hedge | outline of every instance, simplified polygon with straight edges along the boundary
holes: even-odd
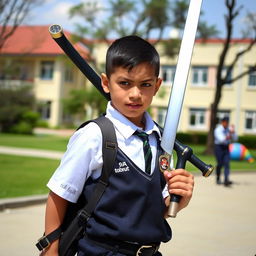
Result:
[[[177,133],[177,139],[183,143],[186,144],[198,144],[205,145],[207,140],[207,133]],[[247,148],[256,149],[256,135],[246,135],[242,136],[239,136],[238,141],[240,143],[246,146]]]

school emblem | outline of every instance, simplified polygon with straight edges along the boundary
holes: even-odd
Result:
[[[159,158],[159,167],[161,172],[168,171],[170,171],[170,156],[168,155],[161,155]]]

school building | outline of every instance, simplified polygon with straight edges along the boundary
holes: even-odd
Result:
[[[40,102],[38,110],[41,114],[42,118],[48,121],[50,126],[60,126],[68,117],[63,114],[62,99],[67,97],[71,89],[79,89],[84,88],[90,84],[80,71],[67,59],[61,50],[48,33],[48,26],[21,26],[7,42],[0,54],[0,84],[13,85],[19,85],[23,83],[29,83],[33,86],[36,99]],[[218,59],[223,46],[223,40],[211,39],[204,42],[196,41],[193,54],[179,126],[179,131],[186,132],[198,131],[207,132],[209,125],[209,110],[214,98]],[[218,117],[229,116],[230,122],[234,124],[239,135],[251,134],[256,135],[256,73],[255,71],[230,84],[226,84],[223,89],[219,108]],[[163,79],[162,87],[152,103],[151,113],[156,121],[163,126],[175,71],[177,59],[164,56],[162,48],[157,47],[161,57],[161,68],[160,75]],[[87,47],[79,42],[74,45],[81,55],[90,62],[90,56],[94,56],[98,66],[104,66],[107,45],[102,42],[96,41],[94,47],[94,53],[90,54]],[[250,52],[242,56],[228,76],[235,77],[255,65],[256,55],[256,45]],[[250,40],[233,40],[226,63],[226,67],[231,64],[237,54],[248,46]],[[18,77],[14,77],[5,72],[8,63],[16,67],[20,70]],[[70,36],[69,32],[65,32],[66,37]]]

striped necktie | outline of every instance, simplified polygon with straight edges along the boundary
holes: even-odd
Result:
[[[138,131],[137,129],[134,134],[140,138],[143,142],[143,147],[145,163],[145,172],[149,174],[151,173],[151,166],[152,156],[152,152],[149,143],[148,135],[144,132]]]

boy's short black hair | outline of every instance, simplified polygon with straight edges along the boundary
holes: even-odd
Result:
[[[160,60],[159,55],[155,48],[147,41],[139,37],[134,35],[129,35],[131,36],[126,36],[116,40],[112,44],[109,48],[107,52],[106,59],[106,74],[108,78],[114,71],[116,67],[122,67],[126,68],[130,71],[131,69],[139,64],[147,62],[155,68],[155,74],[158,78],[160,65]]]

